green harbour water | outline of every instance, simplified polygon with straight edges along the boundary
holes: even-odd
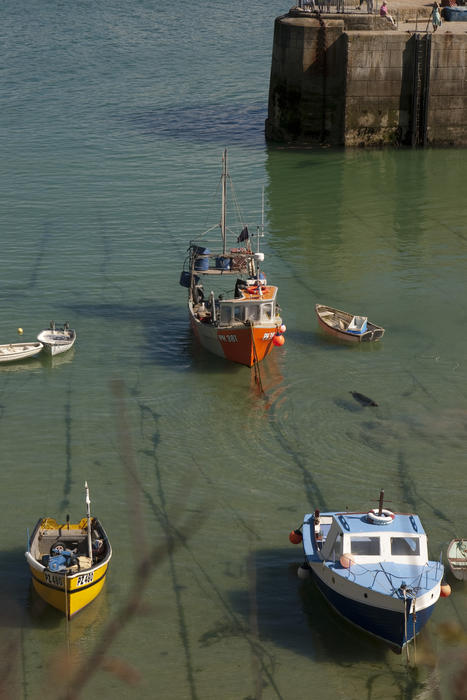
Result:
[[[79,697],[187,700],[391,699],[464,698],[455,688],[467,650],[467,589],[449,578],[453,595],[440,601],[417,643],[417,668],[335,616],[312,584],[297,579],[302,552],[287,537],[309,510],[373,508],[382,488],[392,510],[418,512],[427,532],[431,559],[438,559],[452,537],[467,536],[465,465],[467,449],[467,215],[465,150],[348,151],[267,147],[264,136],[274,18],[289,8],[277,2],[172,5],[144,0],[111,3],[5,0],[0,28],[3,50],[0,126],[3,145],[0,163],[1,217],[0,341],[32,340],[52,320],[69,320],[79,336],[75,348],[65,355],[0,366],[1,514],[0,696],[9,700],[74,697],[66,677],[83,669]],[[261,221],[261,188],[265,189],[265,271],[278,287],[287,340],[261,366],[262,396],[251,371],[206,354],[192,338],[186,310],[186,291],[178,283],[189,240],[219,220],[216,190],[225,146],[236,191],[251,230]],[[24,555],[28,533],[41,515],[76,520],[84,516],[84,480],[90,484],[92,508],[107,529],[114,552],[103,594],[69,623],[33,595]],[[322,336],[313,310],[319,302],[364,315],[387,330],[382,342],[348,347]],[[349,392],[358,391],[376,400],[378,407],[361,407]],[[103,657],[95,656],[107,634]]]

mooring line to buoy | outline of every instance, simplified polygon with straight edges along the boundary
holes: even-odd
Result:
[[[259,362],[256,347],[254,335],[253,326],[250,326],[251,330],[251,335],[253,348],[254,362],[255,377],[255,381],[258,385],[261,393],[264,394],[264,391],[262,383],[261,374],[259,366]]]

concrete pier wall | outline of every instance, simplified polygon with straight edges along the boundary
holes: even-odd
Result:
[[[272,58],[266,139],[284,143],[359,146],[370,146],[410,144],[418,115],[414,111],[414,67],[416,44],[414,35],[409,32],[398,31],[383,18],[374,16],[337,15],[318,17],[292,12],[276,20]],[[467,145],[467,115],[466,78],[467,34],[432,35],[425,131],[428,145]]]

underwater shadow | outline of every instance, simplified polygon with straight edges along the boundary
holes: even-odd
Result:
[[[208,143],[219,144],[224,147],[226,143],[232,145],[257,145],[264,149],[264,123],[266,116],[266,107],[262,100],[261,102],[240,106],[236,104],[205,104],[164,108],[132,113],[127,118],[141,134],[146,136],[163,137],[172,140],[179,140],[202,144]]]
[[[249,624],[252,614],[252,599],[255,599],[255,611],[259,639],[271,641],[277,646],[324,663],[330,663],[342,666],[360,662],[381,662],[389,649],[384,643],[370,637],[347,622],[331,609],[312,580],[300,581],[297,576],[297,568],[302,562],[301,549],[285,549],[259,550],[252,555],[248,565],[255,570],[250,579],[255,582],[255,591],[231,591],[230,598],[233,609]]]
[[[68,305],[69,311],[77,316],[83,316],[95,319],[96,317],[108,322],[123,322],[135,324],[140,324],[143,330],[143,339],[139,344],[138,349],[141,353],[143,363],[150,364],[155,364],[166,367],[186,369],[191,365],[189,329],[186,313],[180,306],[166,303],[162,305],[150,304],[133,304],[129,305],[106,303],[80,303]],[[125,342],[135,343],[134,338],[126,337]],[[87,341],[81,336],[81,345]]]

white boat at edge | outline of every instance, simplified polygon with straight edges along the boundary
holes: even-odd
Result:
[[[66,352],[72,348],[76,339],[76,331],[69,328],[68,323],[65,323],[63,327],[56,327],[54,322],[51,322],[49,329],[45,329],[40,332],[37,337],[38,341],[42,343],[46,352],[53,356]]]
[[[453,539],[449,544],[447,550],[447,558],[451,572],[456,579],[462,581],[467,581],[467,538],[459,539]]]
[[[37,356],[43,350],[43,344],[37,340],[33,342],[28,342],[5,344],[0,345],[0,363],[12,362]]]

